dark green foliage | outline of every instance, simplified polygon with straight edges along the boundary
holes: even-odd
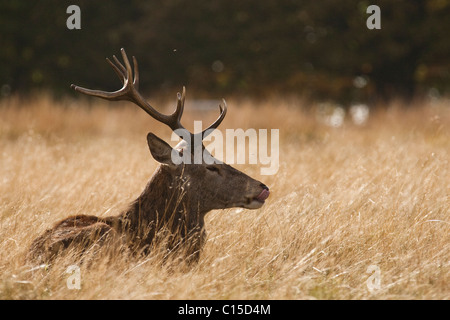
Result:
[[[200,95],[231,94],[294,93],[313,98],[338,100],[343,102],[397,96],[409,97],[426,93],[430,88],[442,94],[450,91],[450,0],[349,1],[335,0],[310,1],[278,0],[223,0],[201,1],[197,0],[133,1],[67,1],[55,0],[35,1],[11,0],[0,2],[0,86],[3,97],[10,92],[29,93],[36,89],[48,89],[58,94],[67,94],[71,83],[108,90],[116,89],[121,85],[104,59],[114,54],[119,55],[121,46],[138,58],[142,77],[141,90],[145,92],[179,90],[183,84]],[[377,4],[381,9],[381,30],[368,30],[366,26],[367,6]],[[68,30],[66,26],[67,7],[74,4],[81,8],[81,30]]]

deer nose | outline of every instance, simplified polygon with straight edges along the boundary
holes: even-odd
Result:
[[[260,193],[256,198],[257,201],[264,203],[265,201],[269,196],[270,195],[269,188],[265,185],[261,183],[260,184],[260,185],[263,189]]]

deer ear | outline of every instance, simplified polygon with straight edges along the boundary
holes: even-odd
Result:
[[[152,133],[148,133],[147,138],[148,145],[151,153],[154,159],[159,162],[165,164],[171,165],[175,164],[172,161],[171,157],[172,151],[172,147],[164,141]]]

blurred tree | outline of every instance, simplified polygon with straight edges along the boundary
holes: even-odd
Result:
[[[450,28],[450,0],[403,0],[353,1],[331,0],[301,2],[294,0],[272,0],[258,1],[216,0],[207,2],[198,0],[128,1],[49,0],[36,2],[12,0],[0,2],[0,84],[2,96],[11,91],[25,94],[35,90],[48,89],[61,95],[69,92],[70,83],[113,90],[120,84],[103,58],[120,52],[120,47],[125,47],[128,53],[138,58],[142,75],[142,90],[147,91],[172,91],[186,84],[200,95],[222,93],[262,95],[274,93],[294,93],[317,99],[334,99],[342,102],[400,95],[406,97],[426,93],[430,88],[443,94],[450,91],[450,42],[447,33]],[[66,26],[67,6],[75,4],[81,8],[81,30],[68,30]],[[375,4],[381,8],[381,30],[370,30],[366,28],[367,6]]]

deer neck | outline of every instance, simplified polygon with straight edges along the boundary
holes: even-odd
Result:
[[[128,210],[121,214],[121,218],[129,225],[131,230],[140,234],[146,230],[152,229],[157,231],[163,227],[167,227],[174,232],[179,232],[184,233],[203,228],[205,211],[200,208],[198,202],[188,195],[186,185],[188,182],[179,175],[174,175],[170,168],[160,165],[156,170],[149,182],[142,193],[136,200],[132,202]]]

